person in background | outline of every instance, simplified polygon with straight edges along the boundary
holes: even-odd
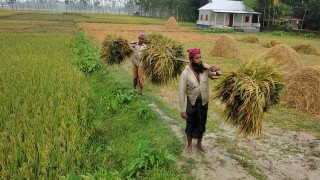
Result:
[[[130,43],[132,48],[134,49],[134,54],[132,58],[133,68],[132,67],[133,77],[133,85],[134,89],[138,89],[136,88],[139,87],[141,96],[144,96],[143,90],[143,86],[144,78],[140,60],[139,61],[139,57],[140,55],[142,50],[146,48],[146,44],[144,43],[145,39],[145,35],[144,34],[140,34],[138,37],[138,42],[134,42]]]
[[[182,73],[180,78],[179,89],[179,100],[181,115],[182,118],[186,120],[186,127],[185,131],[187,136],[187,153],[192,154],[192,138],[197,138],[197,143],[196,147],[203,152],[207,152],[207,150],[202,143],[203,135],[206,130],[206,125],[208,108],[209,94],[209,85],[208,80],[213,78],[214,75],[220,75],[221,73],[220,68],[216,66],[209,66],[202,63],[201,56],[201,49],[188,49],[189,57],[189,64]],[[187,98],[187,104],[185,107],[185,95]]]

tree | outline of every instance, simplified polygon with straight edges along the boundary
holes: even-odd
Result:
[[[6,0],[7,4],[10,4],[11,6],[12,11],[13,9],[13,4],[17,3],[16,2],[16,0]]]

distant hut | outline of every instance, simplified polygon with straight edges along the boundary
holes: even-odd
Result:
[[[133,16],[139,16],[141,14],[137,11],[136,10],[133,14]]]

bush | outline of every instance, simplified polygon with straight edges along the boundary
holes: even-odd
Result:
[[[150,145],[147,141],[143,140],[145,141],[140,141],[137,147],[137,150],[138,154],[137,154],[135,159],[126,167],[125,172],[126,172],[128,176],[127,177],[129,178],[134,177],[138,177],[147,174],[147,171],[154,168],[169,168],[170,162],[175,161],[176,159],[172,154],[168,153],[168,151],[163,152],[158,146],[159,145],[155,146],[156,145],[158,140],[155,140],[156,143]]]
[[[90,74],[95,71],[101,67],[98,56],[95,49],[93,49],[89,41],[82,33],[78,32],[75,36],[71,43],[71,47],[70,48],[72,53],[75,57],[76,61],[76,64],[81,71],[85,74]]]

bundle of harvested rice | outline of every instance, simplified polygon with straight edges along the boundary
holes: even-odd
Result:
[[[157,32],[150,32],[152,33],[148,33],[146,36],[144,43],[148,45],[148,44],[152,44],[158,42],[156,41],[161,41],[161,39],[165,38],[164,36]]]
[[[297,52],[288,46],[284,44],[279,44],[281,45],[277,45],[272,48],[271,48],[265,53],[261,56],[261,58],[267,60],[272,59],[276,60],[280,68],[281,66],[282,70],[290,74],[300,69],[303,65],[302,61],[299,58],[299,56]]]
[[[107,64],[111,65],[115,64],[119,64],[124,61],[126,57],[130,57],[133,53],[133,50],[129,44],[127,40],[121,37],[117,37],[116,35],[108,34],[107,34],[102,44],[102,47],[100,52],[100,56]]]
[[[174,17],[170,17],[166,22],[165,27],[166,30],[178,30],[179,29],[179,25],[177,23],[176,19]]]
[[[304,111],[312,112],[320,115],[320,67],[310,67],[306,66],[295,72],[291,74],[288,78],[288,82],[285,89],[282,103],[287,106],[295,108]]]
[[[263,43],[262,46],[268,48],[274,47],[276,45],[283,44],[283,43],[277,40],[272,39],[274,40],[268,41]]]
[[[220,100],[225,104],[225,108],[224,113],[227,117],[226,122],[238,127],[239,132],[245,136],[250,135],[261,135],[262,122],[264,113],[268,111],[271,106],[279,103],[280,99],[280,93],[283,88],[283,73],[277,69],[274,61],[262,61],[258,59],[251,59],[240,66],[239,70],[229,73],[225,73],[219,80],[219,84],[215,87],[213,98]]]
[[[299,52],[305,54],[313,54],[320,55],[320,54],[313,45],[309,44],[300,44],[298,45],[292,46],[293,49],[297,52]]]
[[[163,37],[156,40],[151,40],[151,42],[142,52],[141,57],[140,55],[143,70],[145,74],[153,84],[165,84],[172,79],[175,79],[179,75],[180,75],[185,66],[182,62],[174,60],[165,52],[168,51],[174,56],[177,57],[184,57],[183,52],[183,48],[181,44],[174,41],[165,37]]]
[[[211,55],[216,56],[230,58],[237,58],[239,54],[238,47],[237,49],[236,41],[230,36],[225,34],[221,34],[217,39],[214,47],[212,51],[211,50]]]
[[[239,41],[250,43],[259,43],[259,39],[255,36],[253,35],[249,35],[249,36],[242,39]]]

